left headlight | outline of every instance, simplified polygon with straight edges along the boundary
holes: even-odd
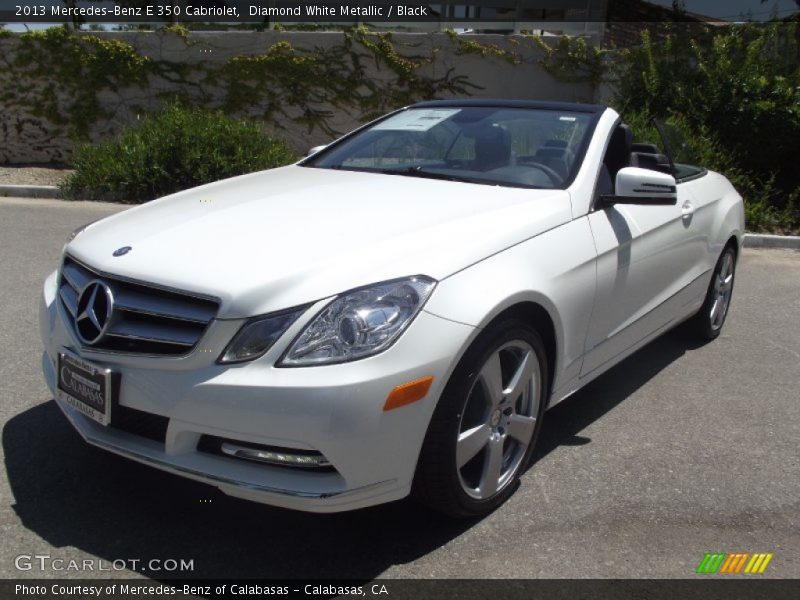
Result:
[[[380,353],[397,340],[421,309],[436,285],[436,281],[423,275],[376,284],[348,292],[338,297],[319,312],[292,343],[277,366],[305,366],[331,364],[356,360]]]

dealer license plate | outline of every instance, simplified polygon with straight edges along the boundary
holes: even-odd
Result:
[[[113,372],[109,369],[100,367],[85,361],[70,353],[60,352],[58,356],[57,373],[57,397],[85,415],[103,425],[108,425],[110,421],[113,389]]]

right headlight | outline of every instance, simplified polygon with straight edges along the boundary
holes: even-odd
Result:
[[[319,312],[292,343],[277,366],[305,366],[331,364],[356,360],[377,354],[391,346],[408,326],[421,309],[436,285],[436,281],[423,275],[376,284],[348,292],[338,297]]]

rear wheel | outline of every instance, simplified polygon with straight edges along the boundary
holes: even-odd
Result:
[[[690,322],[690,327],[698,338],[709,341],[718,337],[725,322],[731,301],[734,283],[736,260],[736,254],[733,247],[728,245],[720,256],[714,270],[704,303],[700,310]]]
[[[513,492],[520,475],[529,461],[541,426],[547,387],[547,361],[543,343],[537,332],[522,321],[511,319],[498,324],[485,331],[473,344],[459,364],[445,390],[432,419],[423,447],[414,483],[414,495],[434,508],[453,516],[472,516],[488,513],[504,502]]]

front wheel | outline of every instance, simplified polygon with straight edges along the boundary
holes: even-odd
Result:
[[[475,516],[491,512],[512,494],[521,473],[530,459],[541,425],[547,389],[547,358],[541,338],[537,332],[522,321],[511,319],[490,327],[476,340],[459,363],[450,380],[435,411],[425,439],[414,483],[414,495],[430,506],[452,516]]]
[[[697,338],[707,341],[713,340],[718,337],[725,322],[729,309],[733,291],[736,262],[736,254],[733,247],[727,246],[721,255],[715,267],[703,306],[689,324]]]

